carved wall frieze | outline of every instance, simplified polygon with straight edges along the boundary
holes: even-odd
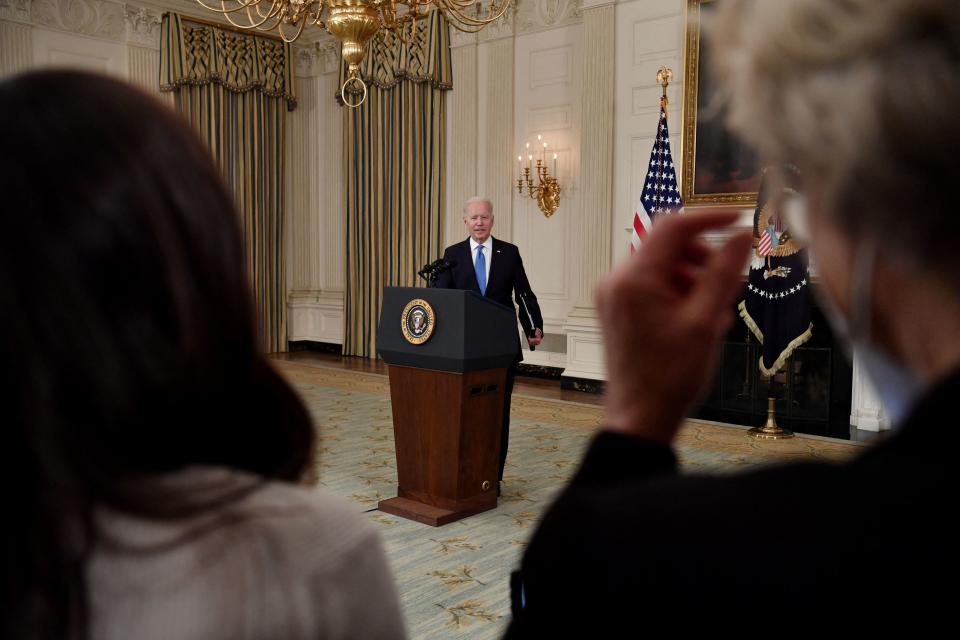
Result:
[[[156,10],[136,5],[126,4],[124,10],[126,29],[126,38],[129,43],[152,48],[159,48],[160,41],[161,13]]]
[[[29,24],[30,22],[30,0],[0,0],[0,19]]]
[[[540,31],[580,23],[582,19],[582,0],[518,0],[517,6],[516,27],[517,33],[526,33]]]
[[[33,24],[40,26],[123,42],[126,34],[124,8],[122,4],[101,0],[33,0],[31,12]]]
[[[484,27],[477,35],[479,42],[487,42],[514,36],[514,22],[520,0],[515,0],[500,18]]]
[[[340,56],[339,43],[331,36],[305,45],[294,45],[293,52],[296,75],[300,77],[312,77],[339,71]]]

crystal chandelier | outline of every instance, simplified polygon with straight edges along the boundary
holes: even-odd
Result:
[[[306,25],[316,25],[325,29],[342,44],[342,59],[349,65],[348,78],[340,89],[347,105],[353,107],[359,106],[366,97],[367,89],[360,75],[360,65],[365,55],[367,43],[374,36],[389,40],[396,37],[407,43],[415,36],[418,24],[433,7],[440,11],[451,25],[460,31],[474,33],[501,17],[510,5],[510,0],[493,0],[484,7],[481,0],[196,0],[205,8],[223,15],[232,25],[245,29],[276,31],[285,42],[292,42],[298,38]],[[351,83],[358,83],[362,88],[362,97],[355,103],[346,102],[345,88]]]

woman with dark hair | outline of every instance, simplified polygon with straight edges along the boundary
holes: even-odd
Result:
[[[405,635],[396,595],[376,531],[352,506],[327,493],[294,485],[312,461],[314,438],[311,421],[297,396],[269,365],[259,349],[236,214],[215,166],[189,127],[159,103],[117,80],[70,71],[26,74],[0,84],[0,114],[7,125],[0,145],[0,186],[5,199],[0,221],[0,377],[4,454],[0,482],[7,525],[1,527],[3,638],[393,638]]]

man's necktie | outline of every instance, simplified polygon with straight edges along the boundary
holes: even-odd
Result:
[[[481,294],[485,295],[486,285],[487,287],[486,276],[486,263],[484,253],[484,245],[478,245],[477,249],[478,253],[475,262],[475,268],[477,280]]]

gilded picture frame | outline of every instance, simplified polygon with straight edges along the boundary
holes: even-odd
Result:
[[[686,13],[686,34],[684,52],[684,78],[682,115],[683,129],[682,196],[685,207],[712,206],[733,206],[752,209],[756,205],[762,167],[753,151],[734,136],[723,123],[724,113],[713,103],[713,74],[709,66],[709,51],[701,37],[702,18],[712,12],[716,4],[714,0],[687,0]]]

